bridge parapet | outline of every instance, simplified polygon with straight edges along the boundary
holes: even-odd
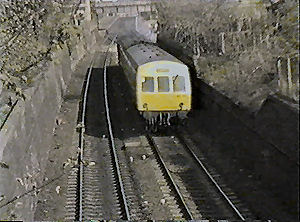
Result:
[[[159,0],[114,0],[110,1],[96,0],[92,0],[93,3],[97,12],[97,13],[100,17],[111,16],[129,17],[138,16],[139,13],[144,12],[151,12],[156,11],[155,5],[154,4],[155,2],[159,2]],[[80,4],[80,8],[84,10],[85,8],[85,3]]]
[[[158,0],[132,0],[108,1],[96,1],[98,0],[94,1],[96,7],[109,7],[126,6],[131,6],[136,5],[134,6],[141,5],[147,5],[151,4],[155,2],[158,2]]]

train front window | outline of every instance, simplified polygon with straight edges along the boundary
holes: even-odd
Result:
[[[183,76],[178,76],[178,75],[174,77],[173,78],[173,84],[174,92],[184,92],[185,90],[185,80]]]
[[[169,92],[169,78],[167,77],[160,77],[156,78],[158,79],[158,92]]]
[[[154,78],[152,77],[145,77],[144,79],[143,77],[142,87],[142,91],[145,92],[154,92]]]

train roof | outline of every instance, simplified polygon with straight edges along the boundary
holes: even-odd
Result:
[[[117,41],[125,50],[129,48],[134,45],[138,44],[142,42],[151,42],[148,40],[143,36],[137,32],[135,31],[130,31],[132,32],[128,32],[124,35],[120,35],[117,37]]]
[[[157,46],[152,44],[146,43],[139,43],[141,44],[134,45],[127,49],[127,52],[132,58],[138,67],[139,66],[151,62],[164,60],[165,61],[170,61],[183,64],[182,62],[173,56]]]

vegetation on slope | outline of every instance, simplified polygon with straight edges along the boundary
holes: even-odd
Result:
[[[276,5],[269,5],[262,1],[248,1],[236,2],[189,0],[177,0],[161,3],[158,8],[160,35],[177,41],[193,54],[194,64],[198,72],[198,77],[213,85],[235,100],[252,109],[257,109],[267,95],[275,91],[279,91],[297,101],[299,100],[299,72],[297,68],[299,42],[298,35],[298,11],[299,5],[298,1],[289,1]],[[284,75],[288,72],[286,59],[290,59],[292,77],[290,79],[292,84],[288,87],[283,84],[288,82],[288,77],[283,75],[284,81],[278,88],[278,79],[280,79],[278,68],[279,58],[281,62],[281,69]]]
[[[74,24],[74,17],[79,5],[80,1],[66,0],[53,0],[49,1],[43,0],[25,0],[23,1],[0,1],[0,81],[0,123],[2,122],[16,99],[19,98],[25,99],[24,90],[32,85],[47,67],[49,61],[51,61],[53,53],[67,46],[70,54],[71,54],[78,38],[81,38],[82,32],[81,27]]]
[[[73,24],[73,12],[77,5],[71,1],[53,0],[55,1],[33,0],[27,0],[23,1],[13,1],[9,3],[1,2],[2,10],[0,14],[0,51],[1,55],[0,70],[0,78],[5,88],[14,90],[19,96],[23,96],[21,88],[31,83],[35,76],[39,73],[45,62],[51,59],[51,53],[60,48],[62,44],[67,43],[71,50],[71,43],[70,39],[75,35],[80,33]]]

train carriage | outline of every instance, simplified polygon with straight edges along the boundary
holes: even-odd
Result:
[[[134,93],[135,100],[137,109],[151,125],[156,125],[157,123],[170,125],[170,118],[174,117],[185,118],[191,107],[191,89],[190,76],[188,67],[176,58],[155,45],[147,42],[140,42],[129,45],[124,41],[118,41],[120,42],[119,46],[120,56],[119,60],[124,69],[126,75]]]

